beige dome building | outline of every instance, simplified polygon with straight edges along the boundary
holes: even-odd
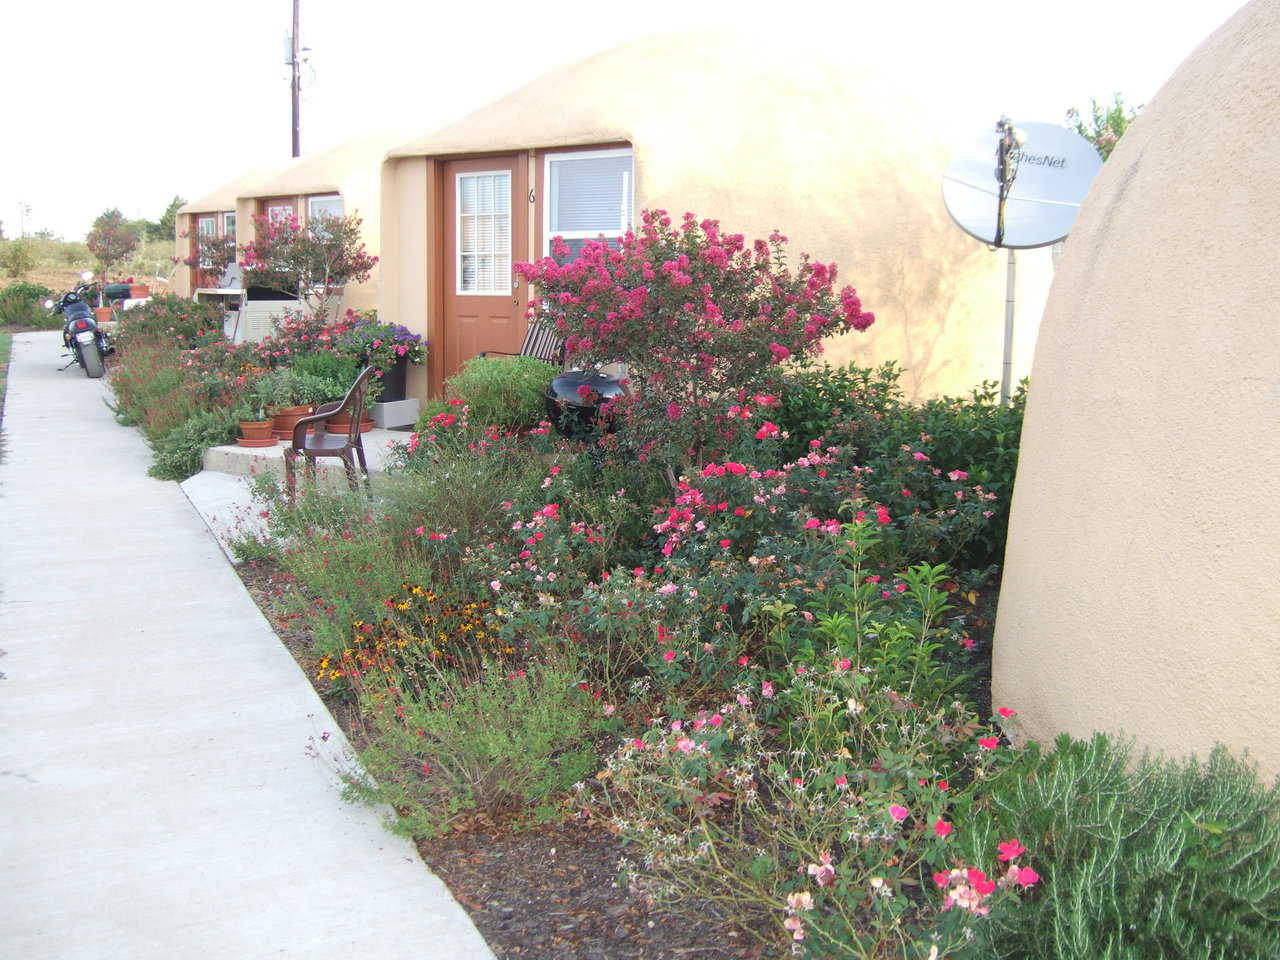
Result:
[[[1205,754],[1216,741],[1250,750],[1266,774],[1280,774],[1280,419],[1280,289],[1276,261],[1280,206],[1276,161],[1280,130],[1280,1],[1253,0],[1192,53],[1130,128],[1093,185],[1061,263],[1041,325],[1016,485],[995,641],[994,702],[1019,709],[1025,735],[1044,741],[1059,732],[1125,731],[1160,751]]]
[[[241,246],[254,240],[254,217],[295,217],[302,223],[320,215],[358,215],[362,218],[361,235],[367,250],[377,256],[381,239],[381,165],[388,148],[402,141],[404,134],[384,133],[353,138],[332,148],[244,175],[179,209],[176,224],[176,254],[181,261],[193,256],[198,235],[233,236]],[[352,284],[345,292],[342,306],[360,309],[377,307],[378,268],[364,284]],[[197,269],[179,264],[172,291],[190,296],[202,282]]]
[[[941,199],[941,176],[950,156],[934,133],[946,125],[902,92],[908,69],[890,76],[849,70],[824,62],[813,52],[717,31],[640,40],[555,71],[470,116],[391,151],[383,170],[382,316],[425,334],[432,343],[429,390],[437,393],[445,377],[482,349],[519,349],[528,292],[510,282],[510,263],[544,256],[552,236],[618,235],[645,207],[716,218],[730,231],[761,238],[778,228],[792,239],[791,251],[838,263],[842,281],[853,284],[878,321],[870,331],[830,343],[828,361],[870,364],[893,359],[908,370],[903,383],[915,396],[966,392],[984,378],[999,379],[1002,359],[1005,285],[1004,255],[993,253],[952,226]],[[1047,250],[1021,257],[1018,376],[1025,373],[1052,266]]]
[[[276,166],[248,172],[196,200],[186,203],[178,209],[175,220],[175,256],[177,264],[169,292],[189,298],[202,284],[201,272],[184,262],[195,257],[198,236],[235,237],[242,243],[252,238],[251,225],[246,223],[244,234],[239,230],[237,199],[241,194],[278,174],[288,164],[281,164]]]

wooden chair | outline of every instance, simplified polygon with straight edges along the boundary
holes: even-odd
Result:
[[[565,353],[564,344],[557,332],[553,321],[545,318],[536,318],[529,323],[524,341],[518,354],[495,350],[481,351],[478,356],[483,357],[495,355],[508,356],[524,356],[533,357],[561,369],[565,362]]]
[[[374,370],[371,366],[362,370],[343,399],[319,405],[314,413],[298,420],[293,429],[290,446],[284,449],[284,462],[287,488],[291,498],[296,492],[296,457],[303,456],[306,468],[314,475],[315,460],[322,457],[336,457],[342,459],[349,485],[353,491],[358,489],[356,460],[368,484],[369,474],[361,437],[360,425],[364,415],[365,402]],[[344,433],[329,433],[326,428],[328,418],[345,409],[351,412],[350,425]],[[316,426],[315,432],[308,437],[307,427]]]

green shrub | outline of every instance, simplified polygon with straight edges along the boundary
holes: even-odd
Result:
[[[448,381],[445,391],[451,396],[460,399],[470,407],[470,420],[478,425],[514,428],[533,426],[546,417],[545,390],[558,371],[550,365],[531,357],[477,357],[468,361],[460,372]]]
[[[1255,958],[1280,956],[1280,782],[1266,789],[1251,766],[1217,747],[1206,762],[1143,759],[1133,763],[1130,745],[1098,733],[1087,743],[1062,735],[1047,756],[1033,746],[977,795],[963,840],[970,851],[1015,837],[1026,845],[1044,877],[1042,893],[990,918],[974,946],[973,957],[1034,957],[1049,960],[1139,960],[1143,958]]]
[[[359,373],[359,366],[356,360],[327,351],[293,356],[289,368],[298,381],[303,402],[318,404],[343,398]]]
[[[156,295],[148,302],[118,313],[118,321],[114,337],[117,347],[125,354],[135,343],[157,340],[174,343],[185,350],[222,339],[223,308],[217,304],[193,301],[174,295]]]
[[[416,432],[426,432],[431,425],[433,418],[442,414],[446,415],[451,412],[451,408],[447,401],[437,400],[428,400],[423,402],[415,427]]]
[[[992,512],[988,522],[970,535],[959,555],[939,557],[961,569],[979,569],[1002,562],[1008,522],[1008,509],[1016,473],[1027,386],[1024,380],[1007,406],[998,403],[998,385],[987,381],[963,398],[945,397],[914,404],[904,400],[899,382],[902,371],[892,362],[877,368],[842,367],[806,369],[792,375],[782,395],[776,423],[790,435],[784,448],[786,457],[802,456],[810,441],[818,437],[853,450],[860,463],[874,467],[865,485],[868,496],[891,506],[936,509],[949,504],[920,498],[922,493],[949,492],[942,483],[932,485],[918,477],[908,478],[901,462],[904,448],[909,456],[921,453],[928,459],[916,461],[936,477],[948,477],[954,471],[962,471],[966,483],[994,496],[983,508]],[[909,498],[902,495],[903,488],[912,491]]]
[[[29,242],[21,238],[7,241],[0,241],[0,267],[8,276],[19,279],[23,277],[35,267],[35,258]]]
[[[154,463],[148,472],[151,476],[165,480],[183,480],[201,471],[203,453],[207,448],[233,443],[239,429],[233,410],[199,411],[175,428],[166,433],[153,443]]]
[[[296,372],[343,382],[345,390],[359,373],[359,366],[356,360],[327,351],[295,356],[288,365]]]
[[[394,829],[415,837],[429,837],[443,832],[458,815],[469,810],[527,809],[543,806],[596,769],[593,741],[608,723],[599,705],[580,684],[570,660],[556,657],[518,670],[491,660],[472,676],[437,670],[389,693],[381,677],[371,684],[378,692],[365,702],[372,706],[369,743],[359,756],[371,779],[351,781],[348,795],[375,803],[390,803],[401,816]]]
[[[19,281],[0,289],[0,323],[10,325],[43,329],[58,329],[61,325],[61,317],[44,308],[43,303],[45,299],[53,297],[54,292],[43,285],[23,281]]]
[[[116,402],[114,409],[117,420],[125,426],[141,425],[148,440],[154,443],[193,415],[198,408],[188,388],[189,372],[181,364],[181,356],[171,345],[153,342],[139,342],[130,350],[125,361],[110,370],[109,380]]]
[[[940,568],[923,564],[904,573],[904,591],[884,594],[865,577],[867,553],[878,534],[864,523],[841,531],[854,551],[842,557],[846,576],[805,613],[790,604],[770,604],[764,610],[774,621],[763,656],[742,657],[736,684],[699,710],[676,711],[619,746],[597,788],[613,827],[630,846],[624,871],[677,911],[710,895],[727,919],[762,936],[791,937],[795,952],[817,959],[951,956],[973,930],[1025,895],[1025,885],[996,883],[999,847],[990,841],[962,861],[948,836],[967,829],[952,803],[1006,762],[995,735],[952,693],[953,679],[938,656],[949,635]],[[946,909],[941,881],[954,867],[987,871],[993,883],[973,909]],[[697,663],[700,644],[689,644],[677,623],[668,654],[650,668],[651,675]],[[1040,859],[1020,864],[1039,871]]]

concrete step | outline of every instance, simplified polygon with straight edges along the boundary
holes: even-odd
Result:
[[[209,448],[204,452],[203,465],[205,470],[241,476],[268,474],[282,478],[284,474],[284,452],[288,442],[278,442],[275,446],[258,448],[243,447],[236,444]],[[403,431],[374,428],[361,436],[370,472],[382,472],[393,447],[406,443],[409,435]],[[327,480],[340,479],[345,475],[341,459],[326,457],[317,462],[317,472]]]

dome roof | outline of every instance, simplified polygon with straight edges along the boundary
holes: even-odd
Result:
[[[720,219],[726,229],[758,238],[778,229],[793,239],[792,251],[839,264],[841,281],[854,284],[878,322],[868,333],[847,335],[829,346],[828,359],[869,363],[892,359],[908,369],[904,382],[914,394],[962,391],[1000,372],[1004,289],[1004,261],[952,226],[942,203],[940,178],[949,156],[940,136],[947,120],[909,91],[910,68],[889,74],[832,63],[809,48],[732,32],[700,31],[643,39],[558,69],[471,115],[392,150],[389,157],[437,156],[627,142],[634,147],[637,204]]]

